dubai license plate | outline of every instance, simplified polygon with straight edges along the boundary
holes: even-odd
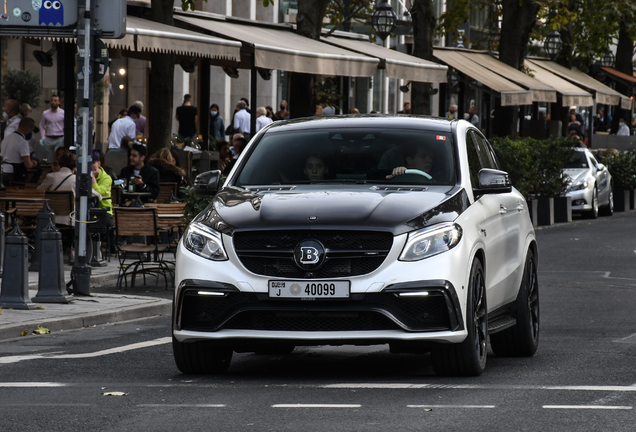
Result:
[[[269,281],[269,298],[287,298],[310,299],[348,298],[350,290],[350,281],[312,281],[300,280],[290,281],[286,280],[284,281]]]

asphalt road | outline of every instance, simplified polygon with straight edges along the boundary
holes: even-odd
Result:
[[[444,378],[434,376],[428,355],[390,355],[387,346],[298,348],[289,356],[237,354],[227,375],[202,377],[181,375],[173,364],[168,316],[4,342],[0,344],[0,431],[136,431],[141,430],[174,431],[383,431],[391,429],[397,431],[636,431],[636,264],[636,212],[591,221],[585,220],[537,230],[540,250],[541,342],[535,358],[511,359],[490,355],[486,372],[479,378]],[[117,391],[124,395],[105,395]]]

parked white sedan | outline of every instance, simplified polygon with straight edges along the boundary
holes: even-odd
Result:
[[[566,166],[565,173],[569,178],[569,185],[566,191],[566,196],[572,197],[572,211],[582,213],[583,215],[594,219],[598,217],[599,212],[608,215],[612,215],[614,211],[614,201],[612,177],[608,170],[603,164],[599,163],[591,152],[585,148],[577,148],[573,158]]]
[[[188,227],[177,249],[173,326],[173,347],[176,364],[183,373],[220,373],[229,367],[233,352],[291,352],[295,346],[388,344],[393,353],[430,353],[435,372],[442,375],[480,375],[486,366],[488,339],[496,356],[533,356],[539,343],[539,288],[537,278],[538,248],[524,197],[510,185],[508,174],[501,171],[491,145],[470,122],[407,116],[385,116],[381,115],[306,119],[276,122],[257,133],[240,157],[221,189],[219,170],[198,175],[195,185],[196,192],[215,195],[211,203]]]

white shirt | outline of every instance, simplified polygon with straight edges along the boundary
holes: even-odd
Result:
[[[269,124],[273,122],[273,120],[265,115],[262,115],[256,118],[256,132],[260,131],[262,128]]]
[[[244,108],[235,114],[234,119],[234,125],[233,125],[235,129],[240,128],[242,133],[250,133],[250,125],[251,115]]]
[[[629,127],[625,124],[622,125],[624,126],[620,126],[618,132],[617,131],[617,136],[628,136],[630,135],[630,131]]]
[[[5,173],[14,173],[14,168],[11,163],[16,164],[23,163],[22,157],[30,155],[29,146],[24,136],[18,132],[14,132],[9,135],[1,142],[0,146],[4,164],[3,169]]]
[[[109,149],[118,149],[121,145],[121,141],[124,136],[128,136],[134,139],[136,138],[136,124],[130,116],[126,116],[126,117],[119,119],[112,124],[111,133],[109,137]]]
[[[15,115],[15,116],[10,118],[7,122],[7,126],[5,130],[5,137],[9,136],[9,135],[14,133],[18,129],[21,118],[19,115]]]

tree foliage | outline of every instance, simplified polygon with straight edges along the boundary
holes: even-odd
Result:
[[[40,105],[41,86],[39,77],[30,71],[26,70],[22,70],[8,69],[7,74],[3,77],[2,84],[2,90],[6,99],[15,99],[19,104],[27,103],[33,108],[38,108]]]

